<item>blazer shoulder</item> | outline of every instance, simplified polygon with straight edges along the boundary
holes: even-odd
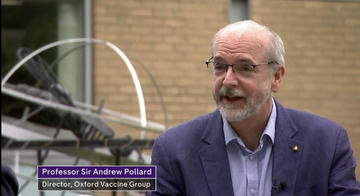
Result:
[[[162,133],[159,137],[174,138],[180,139],[181,138],[185,137],[189,139],[189,138],[196,137],[201,137],[202,133],[205,129],[210,119],[211,119],[216,115],[217,111],[214,111],[214,112],[203,115],[190,120],[175,126]]]
[[[203,145],[203,138],[206,132],[211,132],[215,123],[222,123],[220,122],[215,122],[214,123],[215,119],[219,119],[220,113],[216,110],[215,112],[200,116],[188,121],[171,128],[163,133],[157,138],[156,138],[154,146],[162,146],[167,149],[168,152],[176,152],[180,156],[181,153],[183,155],[192,153],[198,149]]]
[[[307,112],[294,109],[286,108],[285,110],[287,114],[291,119],[298,131],[302,132],[304,136],[308,136],[315,140],[317,139],[321,139],[322,140],[326,138],[326,140],[330,141],[335,140],[338,136],[343,134],[347,135],[346,130],[342,126],[335,122],[329,119],[313,114]]]
[[[318,115],[303,111],[290,108],[285,108],[286,111],[293,121],[298,125],[303,125],[319,127],[325,127],[323,128],[331,127],[332,129],[336,128],[337,129],[343,129],[343,127],[334,121]]]

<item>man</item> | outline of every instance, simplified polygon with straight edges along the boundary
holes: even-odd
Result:
[[[360,195],[360,186],[355,177],[355,171],[356,163],[352,155],[352,151],[345,130],[335,123],[324,118],[296,110],[284,108],[272,98],[272,93],[279,91],[281,80],[285,73],[284,52],[283,42],[279,36],[267,28],[252,21],[242,21],[227,26],[215,34],[211,46],[211,57],[206,63],[213,74],[213,96],[218,109],[212,113],[197,118],[170,129],[158,137],[154,145],[152,155],[152,164],[157,165],[157,191],[146,193],[150,195],[222,196],[266,195],[303,196],[343,195],[350,196]]]
[[[1,195],[4,196],[14,196],[18,195],[18,182],[16,176],[10,167],[2,163],[1,165],[2,169],[1,174],[2,175],[1,182]]]

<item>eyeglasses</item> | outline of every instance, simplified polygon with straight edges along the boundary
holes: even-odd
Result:
[[[263,65],[278,64],[278,62],[274,61],[269,61],[268,63],[254,64],[250,64],[250,63],[245,61],[237,64],[228,64],[217,62],[213,60],[213,57],[211,57],[204,63],[206,64],[208,69],[216,76],[218,76],[222,75],[227,72],[229,65],[232,69],[233,73],[245,74],[249,74],[255,72],[257,67]]]

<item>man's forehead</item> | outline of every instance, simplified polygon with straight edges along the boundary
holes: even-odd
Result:
[[[232,33],[228,33],[220,36],[215,40],[214,47],[215,51],[220,48],[223,49],[233,51],[242,51],[247,50],[255,52],[259,52],[266,49],[267,44],[269,40],[267,36],[257,34],[245,33],[238,35],[240,34]]]
[[[240,34],[236,32],[228,32],[219,36],[215,41],[213,49],[213,55],[214,57],[226,59],[232,56],[233,58],[242,59],[247,59],[252,62],[262,61],[266,58],[267,48],[267,44],[269,39],[267,35],[262,32],[258,33],[244,32]],[[232,59],[235,60],[237,59]]]
[[[234,30],[234,31],[225,32],[219,35],[215,41],[215,44],[221,42],[229,42],[233,44],[236,44],[236,42],[241,42],[248,43],[252,42],[263,45],[267,43],[269,40],[270,36],[268,32],[264,31],[258,31],[260,30],[254,31],[238,31]]]

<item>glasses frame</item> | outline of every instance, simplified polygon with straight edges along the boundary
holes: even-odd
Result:
[[[256,67],[263,65],[278,64],[280,64],[276,61],[270,61],[266,63],[254,64],[249,64],[252,68],[252,70],[248,72],[256,72]],[[211,57],[207,60],[206,59],[205,63],[207,67],[207,69],[209,69],[209,65],[210,63],[214,63],[216,62],[212,59],[214,58],[213,56]],[[234,74],[235,73],[236,73],[233,66],[237,64],[229,64],[223,63],[221,64],[226,65],[226,71],[224,72],[227,72],[228,68],[231,67]]]

